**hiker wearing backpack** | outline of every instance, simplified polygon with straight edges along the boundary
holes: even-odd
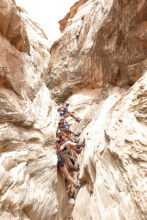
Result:
[[[60,115],[60,116],[64,115],[64,117],[69,117],[70,116],[75,119],[78,123],[82,120],[81,119],[76,117],[74,114],[76,112],[70,112],[68,111],[69,103],[70,102],[66,101],[65,105],[63,105],[59,106],[58,111]]]
[[[65,138],[67,137],[70,141],[77,143],[79,140],[80,139],[77,139],[70,134],[74,134],[74,136],[78,136],[82,133],[80,132],[75,132],[71,131],[68,125],[66,124],[65,126],[64,121],[59,121],[58,125],[59,123],[58,131],[59,131],[61,136]]]
[[[65,165],[65,161],[68,159],[66,158],[65,154],[63,158],[63,152],[61,157],[61,152],[59,152],[60,147],[59,144],[60,141],[58,140],[56,141],[57,151],[58,161],[57,166],[58,170],[62,172],[67,180],[74,185],[75,188],[80,188],[82,184],[74,181],[74,180],[69,173]],[[79,169],[79,165],[76,165],[78,166],[73,169],[73,170],[78,171]]]

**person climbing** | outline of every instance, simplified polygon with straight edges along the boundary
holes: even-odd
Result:
[[[66,102],[65,105],[61,105],[58,109],[59,115],[63,117],[61,119],[60,117],[59,125],[57,133],[57,138],[58,138],[56,143],[57,149],[58,161],[57,165],[58,169],[59,170],[64,174],[66,179],[76,187],[74,188],[80,188],[82,184],[74,181],[74,180],[69,173],[65,165],[65,163],[67,164],[72,171],[78,171],[79,169],[79,164],[75,165],[72,162],[69,155],[68,156],[69,149],[75,150],[77,154],[80,154],[85,146],[85,139],[80,143],[74,143],[70,141],[66,141],[66,137],[70,138],[69,137],[70,134],[71,138],[70,140],[75,141],[72,136],[71,134],[76,135],[74,136],[79,136],[81,132],[73,132],[70,128],[68,123],[65,119],[65,117],[71,116],[72,117],[77,121],[79,122],[82,120],[74,115],[75,112],[69,112],[68,110],[69,102]]]
[[[83,142],[77,143],[73,143],[69,141],[68,141],[61,145],[59,150],[58,151],[60,154],[63,150],[64,151],[70,148],[74,150],[74,152],[75,150],[77,154],[80,154],[82,150],[83,147],[84,149],[85,145],[85,140],[84,138]]]
[[[71,132],[74,136],[78,136],[82,133],[80,132],[73,132],[70,128],[68,122],[63,119],[65,118],[61,118],[61,119],[58,124],[59,124],[59,128],[62,128],[62,131],[64,128],[64,130],[67,134],[70,133],[71,135]]]
[[[60,130],[59,128],[56,134],[56,136],[60,141],[60,145],[64,144],[66,142],[66,138],[67,136],[64,131],[60,131]]]
[[[70,102],[66,101],[65,105],[62,106],[59,110],[60,117],[62,115],[64,115],[64,117],[69,117],[70,116],[75,119],[78,123],[82,120],[81,119],[76,117],[74,114],[76,112],[70,112],[68,111],[69,103]]]
[[[74,132],[70,129],[69,125],[64,123],[64,129],[66,133],[70,133],[71,135],[71,132],[74,136],[78,136],[82,133],[80,132]]]
[[[65,160],[67,164],[72,171],[78,171],[79,169],[79,164],[78,164],[74,166],[74,162],[72,158],[72,162],[71,159],[69,155],[65,155],[67,156],[67,159]],[[62,143],[60,139],[61,138],[57,138],[57,142],[56,147],[57,147],[57,151],[59,151],[61,143]]]
[[[74,181],[74,180],[69,173],[65,165],[65,161],[66,159],[65,157],[61,157],[61,155],[59,151],[60,147],[59,146],[59,142],[61,141],[57,140],[56,142],[57,150],[58,161],[57,166],[58,170],[62,172],[67,180],[74,185],[75,188],[79,188],[83,185],[82,184]],[[78,167],[77,168],[78,170]]]
[[[66,167],[64,162],[61,163],[61,161],[58,161],[58,165],[57,166],[59,171],[61,171],[64,175],[67,180],[72,184],[73,184],[75,188],[79,188],[83,185],[82,184],[74,181],[74,180],[69,173]]]
[[[70,128],[68,123],[65,119],[64,116],[60,117],[59,121],[60,120],[62,122],[64,122],[64,129],[65,133],[69,136],[68,137],[72,142],[76,142],[77,144],[78,139],[72,138],[74,137],[70,134],[72,134],[77,137],[80,136],[81,132],[77,131],[78,132],[73,132]]]
[[[61,131],[65,130],[64,129],[64,122],[60,121],[59,121],[58,125],[58,129]]]
[[[79,139],[73,137],[69,132],[61,131],[61,136],[67,138],[68,138],[68,140],[72,141],[70,142],[78,143],[79,141]]]
[[[65,160],[66,164],[67,164],[71,171],[75,171],[78,172],[80,168],[80,165],[79,164],[75,165],[72,164],[70,157],[69,156],[68,160]]]

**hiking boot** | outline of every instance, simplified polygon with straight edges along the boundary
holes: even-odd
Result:
[[[82,132],[77,132],[76,131],[75,136],[79,136],[81,133]]]
[[[79,188],[83,185],[80,183],[76,182],[75,184],[75,188]]]
[[[74,171],[78,172],[80,167],[79,168],[79,164],[78,164],[72,168],[70,169],[73,171]]]
[[[76,150],[77,154],[80,154],[82,150],[82,148]]]
[[[78,124],[82,119],[78,118],[77,119]]]
[[[79,149],[81,147],[83,147],[84,149],[85,145],[85,140],[84,138],[83,142],[79,143],[76,144],[76,148]]]
[[[83,140],[83,148],[85,148],[85,137]]]

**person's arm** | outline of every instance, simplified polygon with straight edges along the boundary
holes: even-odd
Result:
[[[60,144],[60,146],[64,144],[66,141],[64,139]]]
[[[66,142],[60,146],[60,148],[58,152],[61,153],[63,150],[67,149],[66,143],[65,145]]]
[[[64,148],[62,150],[62,148],[58,150],[59,155],[63,150]]]
[[[67,110],[66,112],[69,114],[71,113],[75,113],[76,112],[71,112]]]
[[[74,132],[67,128],[65,128],[65,131],[67,131],[75,135],[75,132]]]
[[[64,136],[65,137],[69,136],[65,133]]]

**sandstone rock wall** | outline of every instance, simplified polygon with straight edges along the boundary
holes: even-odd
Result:
[[[55,138],[58,117],[55,102],[50,98],[50,93],[43,80],[48,68],[50,44],[41,28],[30,19],[28,14],[22,9],[16,6],[12,1],[6,0],[0,1],[0,91],[0,180],[0,219],[11,220],[15,219],[23,220],[30,219],[41,220],[50,219],[54,220],[58,218],[57,182]],[[58,180],[63,182],[63,177]]]
[[[73,129],[82,131],[80,139],[86,138],[86,145],[85,149],[77,159],[81,166],[79,174],[74,177],[84,183],[81,189],[76,194],[75,199],[75,205],[72,214],[74,220],[86,220],[90,219],[97,220],[110,220],[114,219],[123,220],[146,220],[146,157],[146,81],[147,77],[146,68],[146,45],[147,41],[146,34],[146,22],[147,6],[146,1],[117,1],[95,1],[90,0],[77,8],[76,14],[72,18],[68,24],[65,22],[64,30],[60,39],[53,44],[51,48],[51,55],[49,67],[49,75],[46,79],[46,83],[52,94],[58,103],[65,101],[67,98],[70,103],[70,109],[75,111],[82,120],[79,125],[71,119],[69,121]],[[59,23],[67,21],[69,15]]]
[[[24,47],[24,42],[26,34],[26,33],[22,25],[21,24],[21,18],[20,13],[15,4],[16,3],[10,0],[1,0],[0,5],[1,10],[0,11],[0,31],[12,44],[16,46],[16,48],[22,51]]]
[[[82,182],[85,182],[79,191],[76,198],[73,213],[72,212],[73,219],[95,219],[93,220],[100,219],[104,220],[109,219],[131,219],[135,220],[140,219],[146,219],[146,201],[141,202],[142,198],[146,197],[146,185],[142,183],[147,180],[144,175],[145,169],[145,165],[144,158],[146,154],[145,146],[146,140],[144,136],[143,126],[136,119],[136,112],[132,104],[140,101],[135,98],[138,94],[140,87],[146,79],[145,75],[140,83],[136,83],[133,88],[128,91],[117,88],[110,88],[104,91],[104,89],[98,96],[98,92],[95,89],[95,97],[89,97],[90,91],[84,92],[83,98],[81,97],[82,91],[74,95],[68,100],[74,104],[76,99],[76,108],[80,110],[78,116],[82,116],[83,119],[79,125],[78,129],[83,131],[80,139],[86,138],[86,146],[84,151],[78,158],[78,162],[80,162],[80,173],[77,178]],[[140,168],[142,162],[144,166]],[[84,106],[85,100],[87,104]],[[144,186],[139,188],[143,184]]]
[[[75,203],[72,214],[73,220],[115,220],[146,220],[147,211],[146,190],[146,149],[147,145],[146,134],[146,84],[147,79],[146,66],[146,20],[147,4],[145,0],[121,0],[99,0],[79,1],[72,7],[69,15],[63,19],[64,26],[62,36],[51,47],[49,42],[38,24],[31,20],[25,10],[16,6],[15,1],[4,0],[0,2],[0,115],[0,128],[0,219],[15,220],[49,220],[67,220],[67,208],[68,202],[63,175],[56,168],[56,150],[55,145],[57,124],[59,117],[56,110],[56,105],[51,96],[59,103],[68,98],[71,110],[75,110],[77,116],[83,118],[79,124],[70,118],[69,122],[74,130],[82,131],[80,139],[86,138],[86,146],[82,153],[76,158],[80,165],[80,172],[73,177],[84,183],[80,190],[74,192]]]
[[[62,37],[51,46],[51,58],[49,68],[49,76],[46,80],[47,85],[51,90],[53,95],[59,103],[64,100],[71,94],[79,88],[88,87],[90,88],[105,87],[110,84],[121,87],[133,85],[146,70],[146,1],[128,1],[108,0],[103,1],[97,0],[90,0],[78,8],[76,13],[72,20],[71,24],[67,26],[63,32]]]
[[[87,0],[79,0],[81,1],[77,1],[70,9],[70,12],[61,20],[58,22],[60,26],[60,30],[62,33],[68,24],[69,26],[72,22],[72,20],[76,14],[78,9],[80,6],[85,4],[85,2],[89,1]]]

